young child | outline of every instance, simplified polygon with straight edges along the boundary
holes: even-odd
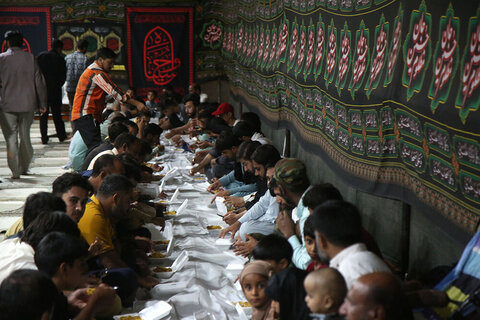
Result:
[[[157,92],[154,90],[149,90],[147,93],[145,104],[149,109],[150,111],[154,113],[156,112],[159,105],[159,104],[157,101]]]
[[[312,222],[312,218],[310,215],[305,222],[304,227],[304,233],[305,245],[307,252],[313,261],[308,265],[306,271],[309,272],[323,268],[327,267],[329,263],[322,262],[320,257],[318,255],[316,248],[315,236],[313,227]]]
[[[87,264],[88,254],[88,248],[85,242],[80,238],[70,236],[60,232],[52,232],[43,238],[38,245],[35,251],[35,263],[39,271],[50,277],[58,290],[53,316],[52,320],[69,319],[91,319],[98,313],[104,311],[114,303],[115,299],[115,293],[114,289],[105,284],[101,284],[89,295],[86,288],[77,290],[70,294],[68,299],[64,296],[63,291],[73,291],[82,283],[83,277],[88,270]],[[83,306],[82,310],[76,310],[72,312],[72,305],[68,304],[76,300],[75,306]]]
[[[346,283],[343,277],[336,269],[330,268],[324,268],[312,272],[304,279],[304,286],[307,294],[305,300],[310,310],[314,315],[311,316],[315,319],[323,319],[327,320],[340,319],[344,318],[338,315],[338,311],[344,300],[347,293]]]
[[[240,274],[239,279],[244,294],[247,300],[252,305],[252,320],[265,320],[270,310],[271,300],[265,295],[265,288],[268,280],[273,271],[271,266],[268,262],[262,261],[255,261],[246,265]]]
[[[266,295],[272,299],[272,303],[271,312],[273,316],[282,319],[306,320],[309,316],[309,311],[305,301],[305,291],[303,286],[303,282],[307,274],[307,272],[290,265],[293,253],[293,250],[288,240],[281,236],[274,234],[270,234],[261,239],[253,251],[253,256],[255,260],[262,260],[268,262],[272,267],[275,274],[270,279],[265,289]]]

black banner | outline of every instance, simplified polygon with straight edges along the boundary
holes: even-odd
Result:
[[[402,0],[306,0],[281,0],[260,3],[256,1],[215,1],[204,16],[204,38],[221,40],[220,56],[236,97],[258,108],[264,118],[279,127],[287,127],[294,131],[302,144],[323,157],[347,181],[362,190],[428,206],[466,230],[474,232],[478,224],[480,211],[480,115],[478,111],[480,103],[480,13],[477,1],[452,2],[445,0],[408,1]],[[207,51],[214,48],[207,41],[203,46]]]
[[[189,84],[193,82],[193,8],[148,8],[144,7],[140,8],[127,7],[127,34],[128,68],[130,85],[136,87],[138,95],[145,95],[147,90],[154,89],[171,84],[178,93],[184,93]]]
[[[3,39],[5,32],[9,30],[17,30],[21,31],[24,37],[23,50],[36,55],[51,48],[52,37],[50,15],[50,8],[46,7],[0,7],[0,34],[2,41],[1,52],[7,51],[6,43]]]

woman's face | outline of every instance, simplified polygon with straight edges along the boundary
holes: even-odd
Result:
[[[260,308],[264,306],[269,300],[265,293],[265,288],[268,279],[264,276],[259,274],[249,274],[244,277],[242,284],[242,288],[247,301],[251,304],[253,308]]]

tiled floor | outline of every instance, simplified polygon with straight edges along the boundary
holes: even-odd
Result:
[[[11,173],[8,167],[6,157],[6,147],[4,137],[0,133],[0,232],[6,230],[17,218],[21,216],[24,201],[30,194],[41,191],[51,191],[51,184],[55,178],[66,171],[61,167],[66,164],[68,160],[68,152],[69,142],[60,143],[56,137],[50,137],[48,145],[41,145],[41,137],[39,129],[39,121],[35,120],[31,129],[31,138],[34,150],[34,158],[30,168],[30,175],[24,176],[17,180],[10,179]],[[55,134],[55,129],[52,121],[48,123],[49,135]],[[66,121],[66,126],[67,132],[71,132],[70,124]]]

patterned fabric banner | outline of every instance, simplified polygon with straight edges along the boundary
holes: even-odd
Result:
[[[63,41],[64,45],[63,53],[68,54],[72,53],[77,49],[77,45],[79,41],[84,39],[88,41],[89,45],[87,49],[86,56],[91,59],[95,57],[98,49],[105,47],[112,49],[118,56],[115,63],[124,65],[126,62],[122,49],[124,45],[123,40],[123,26],[111,23],[85,23],[81,24],[77,23],[67,23],[65,24],[55,24],[55,37]]]
[[[35,55],[50,49],[52,37],[50,15],[50,8],[44,7],[0,7],[0,33],[2,45],[1,46],[1,52],[7,51],[6,43],[3,39],[6,31],[11,30],[20,30],[24,37],[23,50],[30,52]]]
[[[478,110],[480,102],[480,14],[477,1],[426,0],[422,1],[390,0],[317,0],[225,1],[217,0],[203,6],[203,51],[212,52],[218,46],[221,52],[217,54],[232,85],[232,92],[241,100],[253,106],[272,124],[293,130],[302,144],[323,157],[349,183],[362,190],[422,205],[442,214],[463,229],[473,233],[478,225],[480,210],[480,114]]]
[[[130,85],[137,88],[137,94],[144,95],[151,89],[158,90],[159,87],[169,84],[173,85],[174,89],[180,93],[184,92],[189,83],[193,83],[193,8],[173,8],[145,7],[139,8],[127,7],[127,34],[128,68]]]

